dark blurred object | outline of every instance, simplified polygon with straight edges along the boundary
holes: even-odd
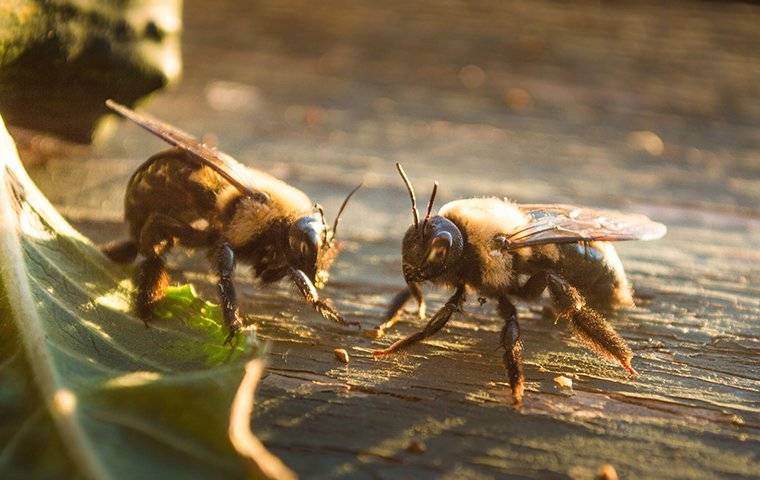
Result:
[[[10,125],[47,132],[78,143],[90,142],[100,117],[106,112],[104,100],[110,97],[130,105],[143,96],[176,80],[181,70],[179,39],[181,27],[181,0],[157,0],[149,2],[133,0],[66,1],[0,0],[0,112]]]

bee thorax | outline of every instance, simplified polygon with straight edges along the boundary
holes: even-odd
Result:
[[[259,237],[276,222],[282,219],[282,213],[275,210],[269,204],[261,202],[253,198],[246,197],[239,199],[224,229],[225,236],[234,247],[242,246]]]

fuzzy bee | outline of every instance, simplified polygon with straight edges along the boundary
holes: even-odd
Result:
[[[427,281],[451,287],[455,292],[422,330],[372,353],[376,358],[390,354],[428,337],[441,329],[456,311],[460,311],[468,291],[476,292],[479,297],[494,299],[498,305],[498,312],[505,322],[499,339],[505,351],[503,358],[515,404],[521,404],[524,390],[524,376],[521,356],[523,349],[516,309],[510,298],[537,299],[547,288],[559,317],[566,319],[572,331],[580,341],[602,357],[619,362],[632,376],[636,373],[631,364],[632,353],[626,342],[598,311],[633,305],[632,291],[612,241],[658,239],[666,233],[666,227],[641,215],[555,204],[518,205],[502,198],[477,198],[457,200],[444,205],[435,216],[431,215],[438,184],[434,183],[425,218],[420,222],[413,188],[401,165],[396,165],[410,194],[414,222],[404,235],[402,249],[402,268],[407,287],[393,298],[384,321],[374,331],[377,337],[397,322],[404,306],[412,297],[417,301],[419,318],[425,318],[425,305],[420,284]]]
[[[190,135],[147,115],[139,114],[109,99],[107,106],[175,147],[152,156],[135,171],[128,183],[125,199],[125,219],[129,226],[130,239],[105,246],[103,252],[116,262],[131,263],[139,253],[143,258],[138,268],[134,303],[135,313],[147,323],[156,304],[164,297],[169,278],[164,256],[174,246],[206,249],[218,276],[218,291],[229,341],[242,326],[232,276],[237,261],[250,265],[263,284],[289,277],[309,304],[327,319],[346,325],[359,325],[355,322],[347,322],[330,304],[319,297],[317,290],[327,282],[329,269],[338,251],[335,236],[340,217],[348,201],[361,185],[350,192],[341,206],[331,228],[325,221],[324,211],[301,191],[265,173],[242,165],[226,154],[200,142]]]

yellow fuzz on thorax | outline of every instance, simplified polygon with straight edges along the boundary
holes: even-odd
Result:
[[[260,199],[244,198],[236,208],[234,214],[225,229],[225,236],[234,247],[242,245],[258,236],[269,228],[275,221],[286,220],[290,222],[303,215],[310,213],[313,207],[312,203],[306,194],[282,181],[264,172],[249,168],[246,183],[252,191],[264,193],[269,199],[264,202]],[[242,194],[237,189],[228,184],[217,196],[217,205],[218,211],[223,211],[225,206]]]
[[[507,234],[526,222],[526,218],[516,205],[505,199],[497,198],[475,198],[452,201],[440,208],[439,214],[454,222],[463,232],[466,236],[469,247],[480,259],[480,281],[482,288],[491,291],[501,290],[507,287],[512,280],[512,257],[499,250],[493,240],[498,235]]]
[[[283,212],[270,204],[264,203],[252,198],[243,198],[236,208],[232,217],[226,226],[225,231],[225,236],[233,248],[242,246],[251,240],[257,237],[269,228],[275,222],[284,218]]]

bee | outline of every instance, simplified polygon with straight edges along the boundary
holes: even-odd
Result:
[[[556,204],[516,204],[504,198],[475,198],[456,200],[446,204],[433,216],[432,210],[438,186],[435,181],[424,219],[420,221],[413,187],[400,164],[395,164],[411,197],[413,223],[405,233],[402,246],[402,268],[407,287],[394,297],[388,309],[385,322],[376,327],[375,336],[379,337],[398,321],[404,305],[413,297],[417,301],[419,318],[425,318],[425,305],[420,284],[427,281],[455,289],[453,294],[422,330],[372,353],[376,358],[394,353],[436,333],[461,309],[468,291],[477,293],[481,302],[488,298],[497,301],[498,313],[504,322],[499,341],[505,352],[503,357],[514,403],[519,406],[524,395],[523,348],[517,312],[512,297],[535,300],[547,289],[559,318],[567,320],[571,330],[581,342],[602,357],[617,362],[632,375],[637,374],[631,365],[632,352],[625,341],[598,311],[633,305],[632,291],[621,262],[611,242],[626,240],[654,240],[666,235],[666,227],[642,215]]]
[[[130,263],[140,254],[143,258],[137,269],[134,312],[147,323],[156,304],[164,297],[169,280],[165,259],[167,252],[175,246],[206,250],[218,276],[217,289],[228,334],[225,344],[233,338],[242,325],[232,278],[237,260],[252,267],[255,275],[264,285],[289,277],[307,302],[325,318],[344,325],[358,325],[358,322],[347,322],[329,302],[320,298],[317,290],[327,282],[329,270],[338,252],[336,233],[340,218],[349,200],[362,184],[353,189],[344,200],[331,227],[326,222],[322,206],[311,202],[305,193],[261,171],[244,166],[225,153],[205,145],[189,134],[147,115],[140,114],[109,99],[108,107],[174,146],[151,157],[134,171],[128,183],[125,198],[125,220],[129,226],[130,239],[106,245],[102,250],[111,259],[120,263]]]

